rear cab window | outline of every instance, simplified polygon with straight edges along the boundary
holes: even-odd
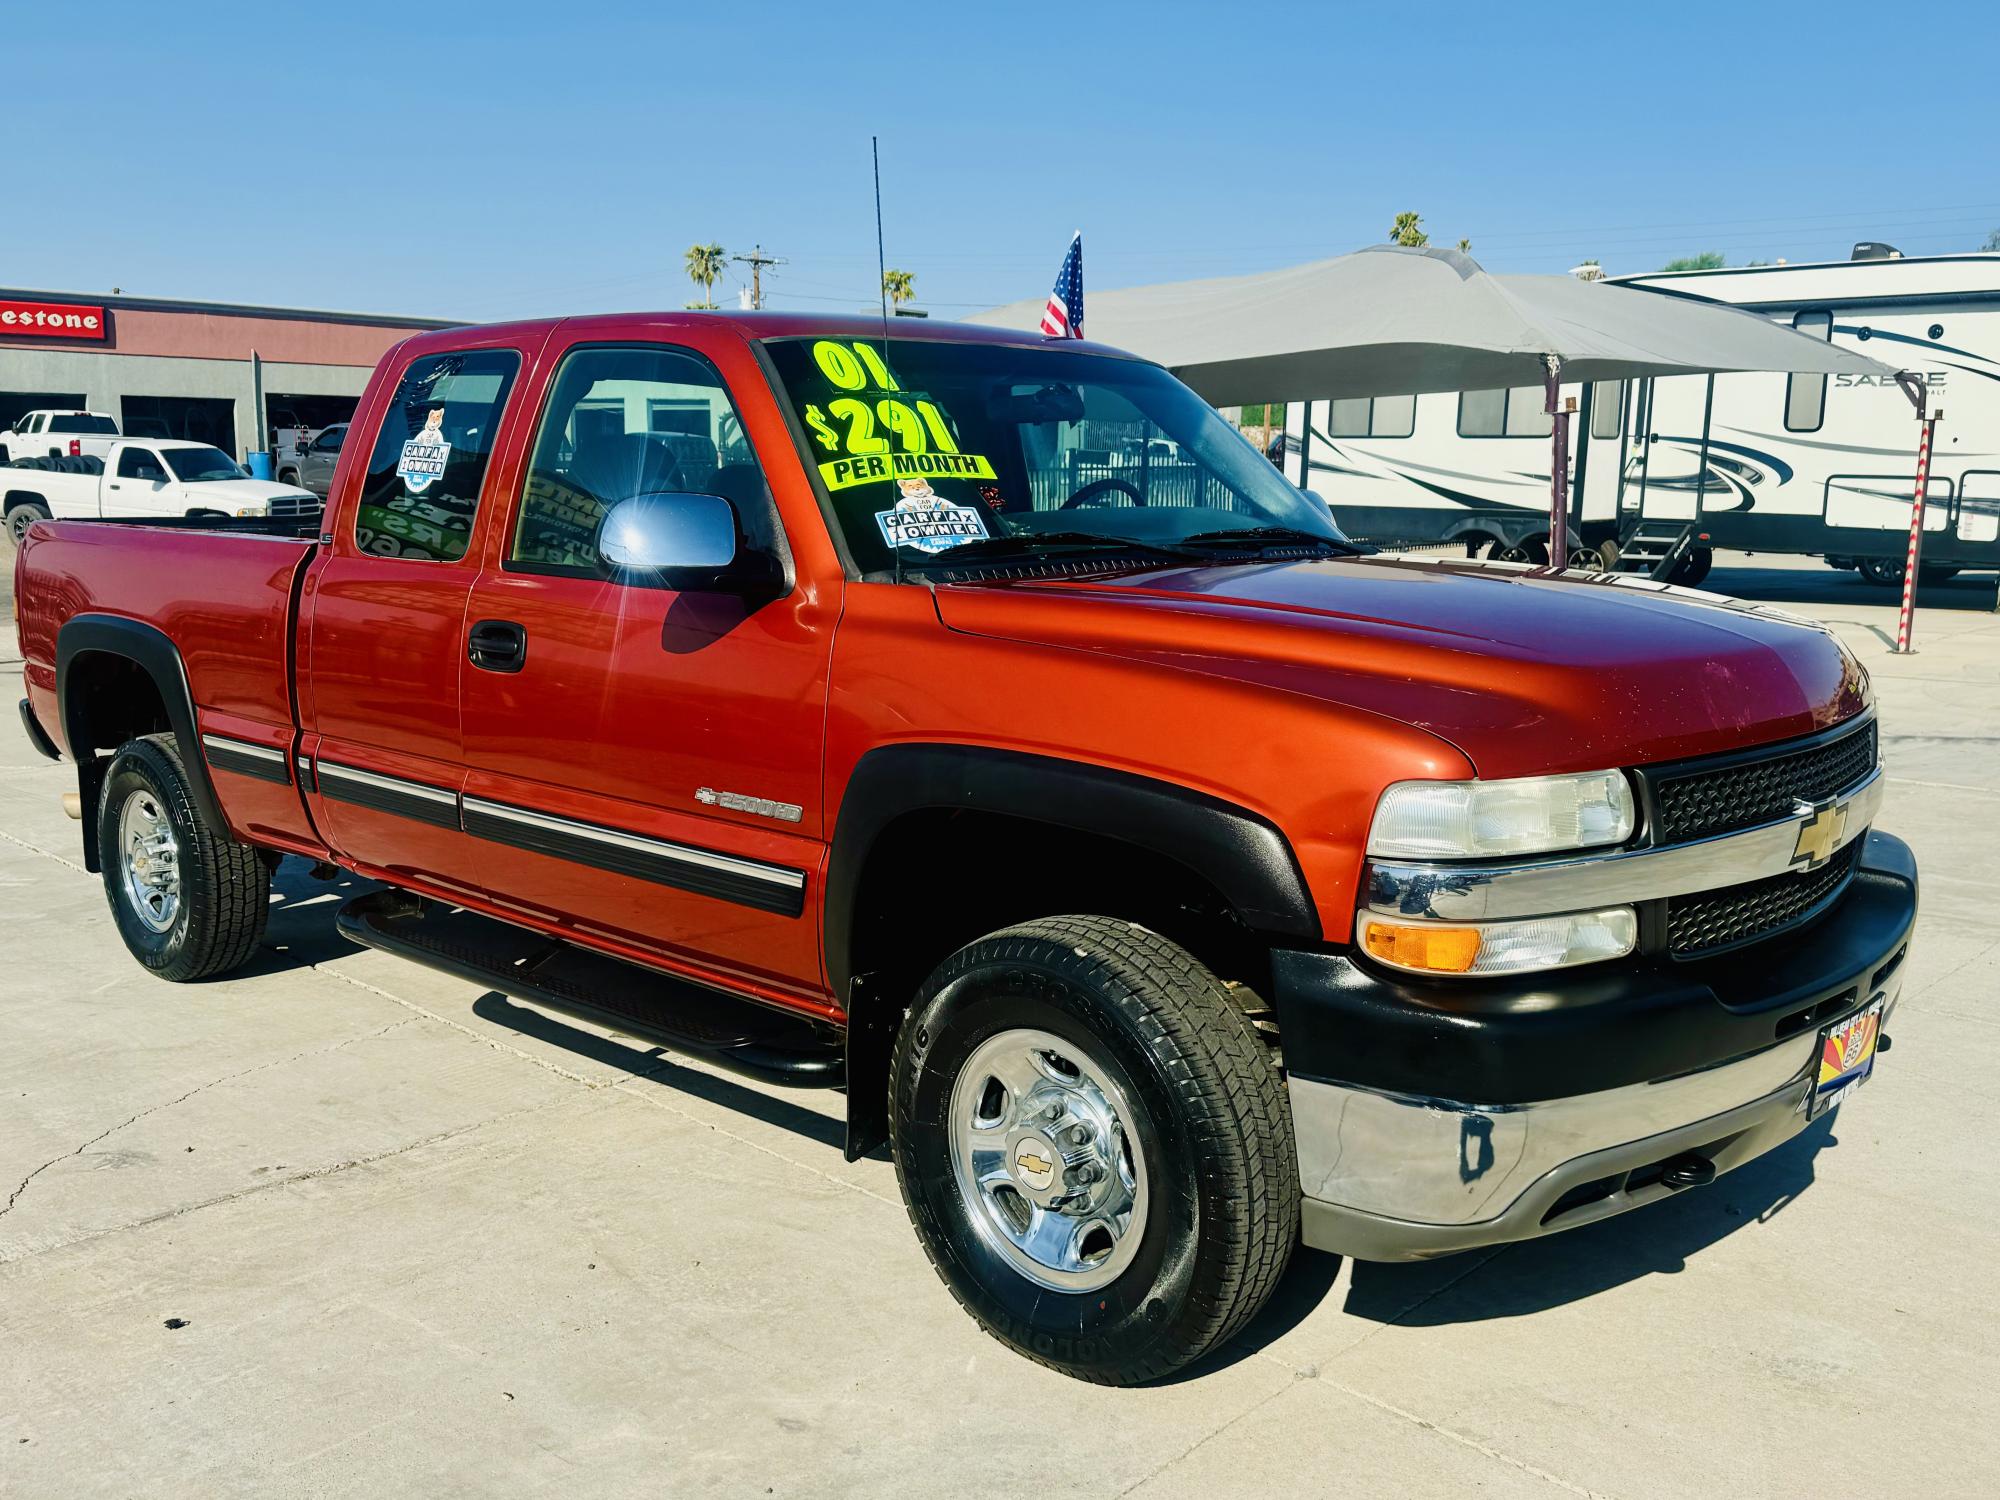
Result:
[[[383,415],[353,520],[354,544],[368,554],[416,561],[457,562],[465,556],[499,424],[520,367],[520,354],[510,349],[473,349],[422,356],[406,367]]]

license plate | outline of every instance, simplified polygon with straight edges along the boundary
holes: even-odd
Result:
[[[1879,999],[1861,1011],[1821,1030],[1816,1079],[1808,1117],[1818,1117],[1838,1104],[1872,1075],[1877,1051],[1884,1000]]]

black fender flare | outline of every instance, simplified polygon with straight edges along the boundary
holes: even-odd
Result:
[[[833,994],[847,1010],[847,1159],[855,1159],[885,1140],[888,1057],[900,1016],[895,995],[872,996],[853,970],[852,947],[856,894],[870,852],[885,829],[906,813],[930,809],[958,809],[1002,814],[1109,837],[1187,865],[1214,885],[1248,926],[1294,945],[1320,942],[1323,929],[1290,841],[1273,823],[1246,808],[1178,784],[1061,757],[949,743],[908,743],[877,747],[860,758],[843,794],[829,856],[823,911],[824,955]]]
[[[1318,914],[1290,843],[1275,825],[1250,810],[1178,784],[1060,757],[949,743],[909,743],[871,749],[857,764],[843,795],[829,855],[823,933],[828,973],[836,998],[843,998],[853,974],[849,957],[855,894],[869,853],[885,828],[903,814],[930,808],[998,813],[1113,838],[1182,863],[1210,880],[1251,929],[1314,943],[1322,937]]]
[[[79,791],[84,809],[84,838],[87,868],[97,869],[95,826],[91,815],[103,769],[84,730],[81,704],[72,702],[69,691],[73,663],[81,656],[99,654],[129,659],[150,677],[161,698],[189,777],[191,797],[200,813],[214,828],[227,828],[201,746],[192,694],[182,657],[172,639],[156,626],[121,616],[89,613],[74,616],[59,628],[55,663],[58,716],[64,739],[78,770]]]

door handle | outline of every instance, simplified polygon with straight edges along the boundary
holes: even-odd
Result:
[[[510,673],[519,672],[525,664],[527,649],[527,635],[524,627],[517,623],[503,620],[482,620],[473,625],[468,636],[468,658],[474,666],[490,671]]]

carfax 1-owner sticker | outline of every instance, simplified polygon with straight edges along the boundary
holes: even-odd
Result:
[[[453,446],[444,438],[442,427],[444,412],[442,408],[433,408],[428,414],[425,427],[403,445],[396,472],[411,494],[420,494],[443,476]]]
[[[876,513],[877,524],[886,543],[893,548],[908,547],[934,554],[989,535],[981,512],[971,507],[954,504],[937,495],[926,479],[898,479],[901,495],[892,509]]]

